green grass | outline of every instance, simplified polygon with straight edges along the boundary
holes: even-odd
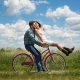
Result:
[[[35,72],[30,72],[26,73],[28,72],[16,74],[13,70],[12,67],[12,57],[18,53],[20,52],[24,52],[24,51],[19,49],[17,50],[8,50],[2,49],[4,50],[0,50],[0,80],[80,80],[80,51],[75,51],[72,55],[71,53],[69,57],[67,57],[63,54],[61,54],[65,57],[67,65],[65,70],[63,71],[53,71],[55,70],[48,72],[49,71],[45,72],[37,72],[35,69]]]
[[[54,72],[48,72],[40,73],[34,72],[28,73],[16,74],[12,72],[1,72],[0,75],[0,80],[80,80],[80,72],[74,71],[68,71],[60,72],[56,71],[58,72],[52,71]]]

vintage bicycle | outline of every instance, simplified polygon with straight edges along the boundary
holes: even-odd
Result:
[[[46,70],[46,71],[55,70],[61,70],[65,69],[66,65],[66,63],[64,57],[65,56],[60,55],[62,54],[51,52],[49,48],[49,46],[47,49],[42,52],[42,62]],[[31,54],[27,53],[19,53],[13,57],[12,62],[12,66],[14,71],[16,72],[20,72],[29,71],[27,72],[32,71],[33,71],[33,67],[35,66],[35,61],[34,56],[30,53]]]

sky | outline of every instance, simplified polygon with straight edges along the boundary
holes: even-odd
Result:
[[[45,30],[45,37],[46,35],[47,39],[52,40],[55,42],[57,42],[65,46],[71,47],[75,46],[77,49],[80,48],[80,0],[0,0],[0,48],[8,47],[17,48],[19,47],[24,48],[24,39],[23,41],[25,31],[29,28],[28,23],[31,20],[36,20],[40,22],[44,28]]]

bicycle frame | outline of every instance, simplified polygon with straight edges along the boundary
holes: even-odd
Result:
[[[46,69],[47,71],[48,69],[49,68],[45,65],[48,65],[46,63],[49,58],[52,62],[52,64],[55,63],[55,54],[58,55],[59,55],[59,56],[63,61],[63,62],[61,61],[62,64],[64,62],[64,66],[63,66],[64,68],[66,64],[65,61],[64,57],[59,54],[57,54],[53,52],[50,51],[49,46],[47,49],[42,52],[42,62]],[[16,71],[14,62],[15,62],[16,59],[18,59],[18,56],[27,56],[24,58],[28,58],[27,57],[31,60],[30,61],[26,61],[28,62],[24,61],[19,64],[24,65],[29,65],[28,68],[30,65],[30,70],[31,70],[35,63],[35,59],[33,55],[32,54],[20,53],[21,54],[17,54],[17,55],[13,57],[12,64],[14,71]]]
[[[43,54],[41,55],[45,55],[42,57],[42,61],[44,61],[49,55],[53,55],[52,54],[49,48],[49,47],[41,53]],[[52,57],[53,56],[50,56],[53,61],[54,61]],[[46,54],[44,54],[44,53],[45,53]]]

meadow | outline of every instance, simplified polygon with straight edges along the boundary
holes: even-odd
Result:
[[[80,50],[78,50],[74,51],[71,55],[70,53],[70,57],[69,55],[68,57],[63,54],[62,54],[64,57],[66,61],[66,65],[67,63],[66,68],[66,69],[62,71],[56,71],[52,70],[54,71],[39,72],[38,73],[35,69],[35,72],[28,72],[17,74],[13,71],[12,66],[12,57],[16,55],[16,54],[22,52],[26,52],[24,50],[20,48],[16,49],[6,49],[2,48],[1,50],[0,48],[0,80],[80,80]]]

